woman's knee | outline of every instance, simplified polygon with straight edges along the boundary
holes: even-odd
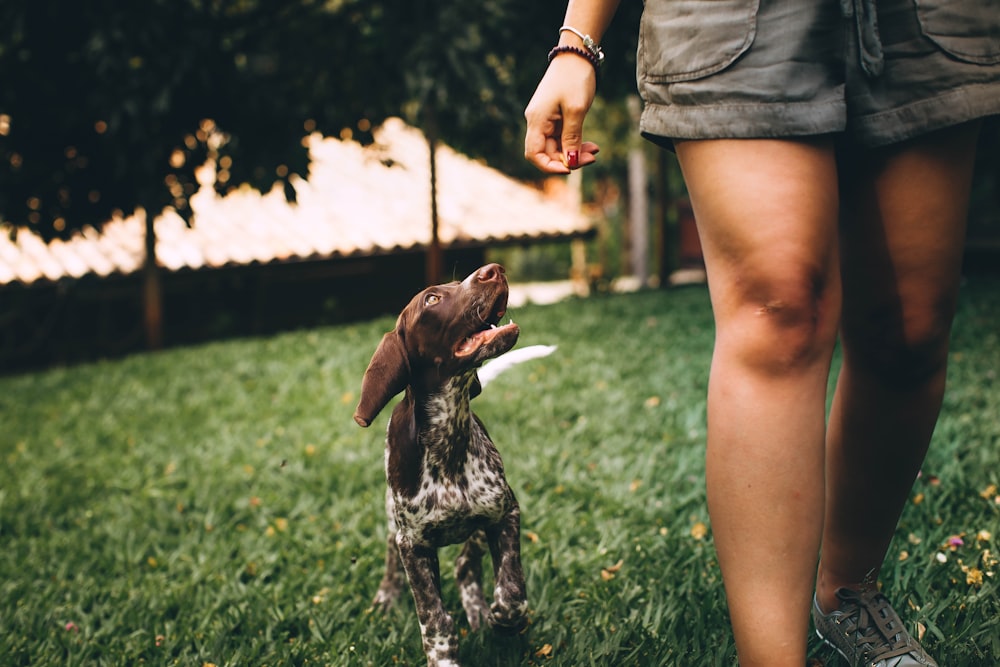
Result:
[[[951,298],[922,299],[920,304],[885,303],[857,316],[845,316],[842,331],[842,336],[847,362],[890,386],[910,387],[943,373],[946,367],[951,327],[954,314],[954,304]]]
[[[806,269],[797,270],[784,266],[770,268],[751,279],[742,280],[733,288],[730,300],[723,312],[716,311],[718,342],[750,368],[769,375],[782,375],[813,367],[817,362],[828,363],[835,342],[839,315],[839,291],[829,278],[818,272]]]

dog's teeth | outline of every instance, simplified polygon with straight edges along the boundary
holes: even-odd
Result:
[[[491,329],[495,329],[498,327],[494,324],[491,324],[490,327]]]

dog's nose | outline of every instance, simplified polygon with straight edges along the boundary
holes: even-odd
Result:
[[[480,282],[497,282],[503,279],[505,272],[504,267],[496,263],[491,263],[479,269],[477,273],[477,280]]]

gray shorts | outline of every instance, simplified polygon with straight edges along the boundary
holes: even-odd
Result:
[[[860,144],[873,147],[898,142],[930,131],[1000,113],[1000,4],[995,0],[647,0],[640,28],[637,75],[645,105],[639,127],[646,137],[668,144],[673,139],[739,138],[778,138],[846,132]]]

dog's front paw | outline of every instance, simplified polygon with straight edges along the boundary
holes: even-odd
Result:
[[[527,608],[527,604],[523,603],[513,606],[502,606],[495,602],[491,607],[491,612],[488,618],[488,622],[495,632],[506,635],[515,635],[521,633],[526,627],[528,623]]]

